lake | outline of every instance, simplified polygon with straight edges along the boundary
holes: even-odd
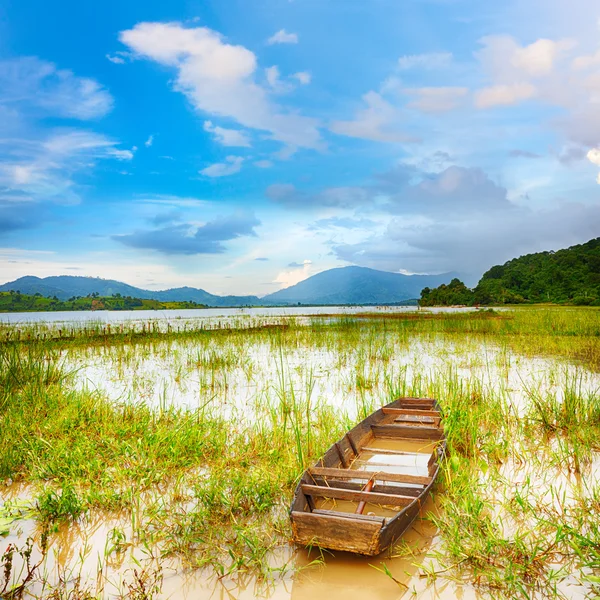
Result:
[[[113,323],[124,323],[134,321],[162,321],[228,318],[245,317],[287,317],[335,314],[354,314],[368,312],[385,313],[409,313],[418,311],[441,312],[463,312],[475,310],[469,307],[450,307],[421,309],[415,306],[292,306],[288,307],[219,308],[170,310],[110,311],[68,311],[46,312],[0,313],[0,322],[17,324],[22,323],[86,323],[90,322]]]

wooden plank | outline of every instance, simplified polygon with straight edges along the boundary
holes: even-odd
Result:
[[[376,454],[389,455],[395,455],[416,456],[425,455],[429,453],[410,452],[391,449],[380,448],[368,447],[366,446],[362,448],[362,452],[368,452]]]
[[[383,407],[381,411],[385,414],[404,415],[416,415],[438,417],[440,416],[440,412],[436,410],[418,409],[401,408],[387,407]]]
[[[357,456],[359,455],[359,452],[351,436],[347,432],[346,436],[345,436],[351,447],[356,457]]]
[[[342,464],[344,468],[348,468],[348,463],[345,454],[340,445],[338,442],[334,442],[336,443],[334,444],[336,448]]]
[[[415,497],[371,492],[347,490],[345,489],[306,484],[302,484],[301,488],[303,493],[307,495],[360,502],[361,501],[377,504],[381,504],[400,507],[406,506],[416,499]]]
[[[371,425],[371,429],[375,437],[396,438],[403,438],[429,440],[438,440],[442,438],[443,434],[442,430],[438,428],[426,427],[420,427],[391,424],[383,425]]]
[[[406,423],[427,424],[436,425],[436,418],[430,416],[410,415],[400,415],[395,418],[393,422]],[[439,416],[437,419],[439,423]]]
[[[295,542],[308,546],[315,546],[370,555],[374,555],[380,552],[379,542],[382,523],[368,520],[351,520],[347,518],[321,514],[292,511],[291,515],[292,533]]]
[[[369,480],[375,485],[369,490],[366,488],[364,480],[334,478],[312,475],[312,481],[307,482],[321,487],[330,486],[337,488],[358,491],[371,491],[376,493],[393,494],[404,496],[418,497],[421,493],[423,489],[423,485],[410,485],[406,483],[387,482],[380,480]],[[311,496],[305,496],[307,499]]]
[[[309,473],[316,476],[328,477],[342,479],[356,479],[366,481],[373,479],[377,481],[386,481],[390,482],[418,484],[425,486],[432,482],[430,477],[394,473],[380,472],[372,471],[374,472],[355,470],[319,467],[309,468]]]
[[[316,509],[312,512],[315,514],[319,514],[323,515],[343,518],[347,518],[352,520],[367,521],[377,522],[383,524],[385,521],[385,517],[368,515],[352,513],[347,513],[339,511],[330,510],[322,509]]]

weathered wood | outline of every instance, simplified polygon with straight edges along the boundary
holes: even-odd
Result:
[[[431,483],[431,478],[429,477],[406,474],[389,473],[380,471],[368,471],[318,467],[309,468],[309,473],[316,476],[328,477],[342,479],[354,479],[367,481],[372,478],[378,481],[384,481],[400,483],[406,483],[424,485]]]
[[[414,456],[423,455],[427,453],[422,453],[403,451],[391,449],[370,447],[371,446],[366,446],[362,448],[362,452],[367,452],[376,454],[389,455],[395,455]]]
[[[375,479],[373,489],[371,491],[379,493],[418,497],[422,491],[422,485],[418,485],[405,483],[389,482]],[[311,475],[311,481],[305,482],[320,486],[327,486],[344,489],[358,491],[364,491],[365,480],[329,478],[319,476]]]
[[[360,502],[362,501],[377,504],[381,504],[400,507],[406,506],[416,499],[415,497],[362,491],[356,491],[330,487],[306,484],[302,484],[301,488],[304,494],[316,497],[321,497]]]
[[[345,454],[340,445],[337,441],[335,445],[336,448],[342,464],[344,468],[348,468],[348,462],[345,456]]]
[[[381,409],[384,414],[403,415],[416,415],[438,417],[440,416],[440,412],[436,410],[420,409],[397,408],[391,407],[384,407]]]
[[[442,417],[438,403],[432,399],[400,398],[379,409],[355,426],[341,439],[331,445],[314,468],[306,470],[298,484],[290,512],[294,542],[305,545],[375,555],[387,548],[408,528],[426,499],[439,469],[439,461],[445,453],[446,444],[443,429],[404,421],[394,422],[395,417],[408,416],[432,417],[436,426]],[[384,462],[385,456],[365,460],[359,455],[366,447],[374,452],[383,454],[380,449],[374,448],[373,439],[380,437],[399,440],[419,441],[428,446],[427,442],[440,440],[433,457],[429,462],[429,477],[395,472],[404,468],[400,465]],[[383,521],[365,518],[361,515],[349,515],[341,510],[327,512],[316,504],[318,497],[370,502],[397,507],[395,517],[386,517]],[[369,492],[364,491],[364,483],[374,480],[374,488]],[[313,499],[315,512],[311,512],[307,502]],[[412,473],[421,473],[420,469],[408,468]],[[340,468],[351,463],[352,469]],[[423,451],[423,461],[430,457]]]
[[[395,418],[394,422],[400,423],[404,423],[429,424],[435,424],[436,419],[430,416],[410,415],[400,415]],[[439,422],[439,417],[437,419]]]
[[[315,513],[294,512],[291,513],[293,538],[299,543],[308,546],[314,545],[331,549],[355,552],[361,554],[374,555],[380,552],[379,541],[382,523],[377,521],[353,519]]]
[[[411,439],[434,440],[440,440],[443,436],[442,429],[430,427],[419,427],[391,424],[383,425],[372,425],[371,428],[375,437],[381,437],[397,439],[407,438]]]
[[[340,511],[329,510],[323,509],[315,509],[314,514],[319,514],[327,516],[332,516],[342,518],[346,518],[352,520],[367,521],[379,523],[383,524],[385,521],[385,517],[371,515],[367,515],[354,513],[347,513]]]
[[[347,435],[345,436],[349,443],[356,457],[357,456],[359,455],[359,452],[352,438],[349,434],[345,434]]]

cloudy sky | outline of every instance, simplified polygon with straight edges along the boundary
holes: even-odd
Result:
[[[330,267],[357,265],[405,273],[462,272],[476,278],[489,267],[524,253],[563,247],[600,236],[600,10],[597,0],[249,0],[105,0],[101,2],[23,0],[0,4],[0,281],[27,275],[86,275],[117,279],[152,290],[188,284],[214,293],[267,294]]]

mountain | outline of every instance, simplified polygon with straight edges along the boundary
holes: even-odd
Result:
[[[295,285],[266,296],[262,300],[277,304],[371,304],[396,303],[419,297],[422,289],[428,286],[437,286],[451,280],[455,274],[430,275],[406,275],[353,266],[326,270]]]
[[[76,276],[57,276],[42,278],[26,276],[0,286],[0,291],[19,291],[23,294],[34,295],[38,293],[46,297],[56,297],[63,301],[75,297],[83,297],[93,294],[106,297],[118,295],[169,302],[189,301],[214,307],[285,304],[373,304],[396,303],[418,298],[422,289],[427,286],[436,286],[449,281],[454,275],[404,275],[359,267],[343,267],[322,272],[298,284],[261,298],[254,296],[217,296],[198,288],[184,287],[158,291],[145,290],[118,281]]]
[[[157,291],[144,290],[118,281],[87,277],[75,276],[54,276],[43,278],[31,276],[26,276],[0,286],[0,291],[19,291],[24,294],[33,295],[38,293],[46,297],[56,296],[59,300],[68,300],[69,298],[94,294],[101,296],[114,296],[118,294],[135,298],[158,300],[164,302],[178,302],[189,301],[214,307],[258,305],[263,303],[257,296],[219,296],[211,294],[201,289],[186,287]]]
[[[549,302],[558,303],[570,303],[580,305],[600,305],[600,237],[585,243],[556,251],[547,251],[525,255],[489,269],[482,277],[474,290],[468,290],[461,281],[455,280],[448,286],[443,285],[435,289],[424,288],[420,302],[423,306],[456,304],[457,300],[464,304],[503,304]]]

